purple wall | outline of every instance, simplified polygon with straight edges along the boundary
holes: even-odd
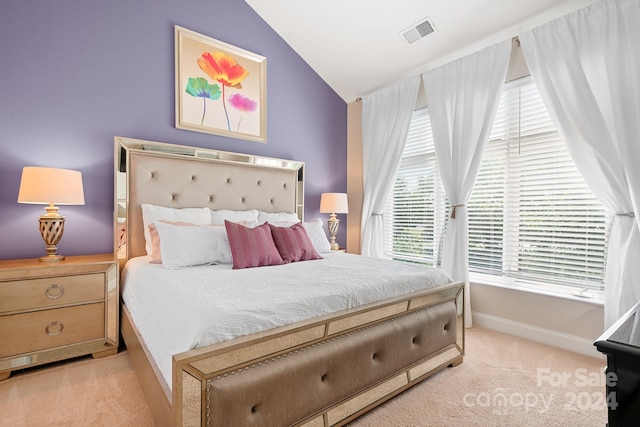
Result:
[[[63,1],[30,0],[4,2],[0,16],[0,136],[2,179],[0,185],[0,240],[0,260],[44,255],[44,245],[38,230],[37,219],[44,211],[42,205],[26,205],[16,203],[22,168],[27,165],[59,167],[79,170],[83,174],[86,206],[61,206],[60,211],[66,218],[65,233],[58,252],[68,255],[112,252],[113,170],[113,137],[121,136],[300,160],[306,162],[306,218],[325,217],[318,213],[320,193],[326,191],[346,192],[346,104],[244,1],[238,0],[69,0]],[[174,129],[174,25],[179,25],[261,55],[267,57],[267,144]],[[342,227],[338,241],[344,244],[346,227]]]

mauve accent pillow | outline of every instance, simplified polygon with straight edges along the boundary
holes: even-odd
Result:
[[[233,260],[233,269],[237,269],[264,266],[285,264],[274,242],[269,224],[267,223],[251,228],[225,220],[225,225],[231,249]]]
[[[288,227],[280,227],[270,224],[273,240],[282,258],[285,263],[318,259],[322,259],[315,249],[309,237],[305,228],[302,223],[297,223]]]

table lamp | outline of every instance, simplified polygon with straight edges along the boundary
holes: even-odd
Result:
[[[39,217],[40,232],[45,242],[47,255],[40,257],[40,261],[62,261],[65,257],[57,254],[57,245],[62,237],[64,228],[64,217],[58,213],[58,207],[54,204],[71,205],[85,205],[81,173],[73,170],[43,167],[24,167],[22,175],[18,198],[18,203],[39,204],[44,204],[48,205],[45,209],[47,213]]]
[[[331,214],[328,221],[328,227],[330,236],[331,250],[339,250],[339,246],[335,240],[339,226],[339,220],[336,216],[337,213],[348,213],[348,201],[346,193],[321,193],[320,209],[320,213],[329,213]]]

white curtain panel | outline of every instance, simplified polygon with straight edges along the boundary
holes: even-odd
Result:
[[[481,161],[484,148],[494,122],[509,61],[511,49],[510,40],[483,50],[422,74],[431,120],[436,156],[443,184],[452,209],[448,219],[442,258],[442,267],[456,281],[465,281],[465,308],[467,315],[465,321],[465,327],[472,327],[468,262],[468,216],[466,205],[472,191]]]
[[[363,187],[363,205],[361,227],[361,254],[380,258],[384,257],[383,244],[384,229],[382,216],[393,185],[405,143],[412,113],[415,107],[420,81],[420,76],[415,77],[392,85],[379,90],[362,98]]]
[[[605,281],[605,327],[609,326],[640,299],[640,240],[638,210],[640,199],[640,64],[640,0],[612,0],[597,3],[519,35],[524,55],[536,85],[579,170],[594,193],[608,209],[615,213],[610,232]]]

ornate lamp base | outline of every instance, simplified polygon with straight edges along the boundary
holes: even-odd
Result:
[[[339,246],[336,241],[336,237],[339,226],[340,220],[337,218],[335,213],[332,213],[327,223],[329,231],[330,237],[331,250],[335,251],[339,250]]]
[[[40,230],[42,237],[45,242],[47,255],[39,258],[40,261],[47,262],[55,262],[64,260],[65,257],[57,254],[57,244],[63,236],[65,218],[55,213],[55,216],[48,213],[49,214],[43,215],[39,218]]]

